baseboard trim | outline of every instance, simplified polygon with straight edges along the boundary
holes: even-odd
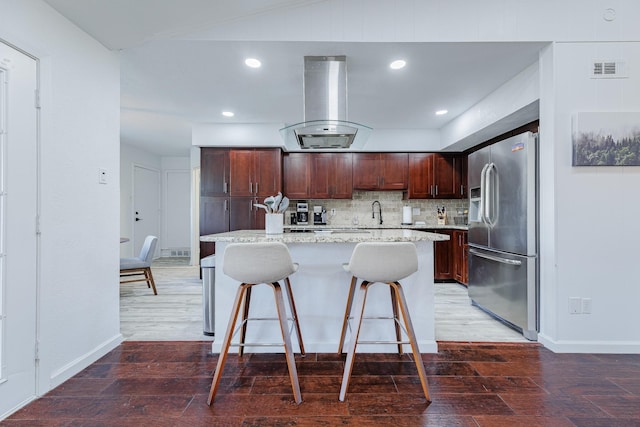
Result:
[[[125,338],[120,334],[117,335],[99,345],[87,353],[77,358],[61,368],[53,372],[50,378],[49,384],[50,388],[43,393],[39,393],[42,395],[58,386],[80,372],[115,348],[123,342]]]
[[[548,349],[556,353],[578,353],[623,354],[640,354],[640,342],[636,341],[584,341],[562,340],[554,340],[543,334],[538,334],[538,341]]]

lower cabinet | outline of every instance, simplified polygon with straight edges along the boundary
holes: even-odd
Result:
[[[468,283],[468,231],[456,230],[453,232],[454,270],[454,279],[460,283],[467,285]]]
[[[434,242],[434,280],[452,280],[454,275],[453,250],[453,230],[443,230],[439,229],[433,231],[440,234],[445,234],[449,236],[451,240]]]
[[[449,230],[437,229],[432,231],[441,234],[447,234],[451,239],[447,241],[439,241],[434,243],[434,280],[445,281],[449,281],[454,280],[460,283],[467,285],[468,281],[468,232],[464,230]]]

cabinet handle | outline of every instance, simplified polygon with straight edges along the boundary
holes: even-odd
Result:
[[[251,181],[249,181],[249,193],[251,193],[252,195],[253,191],[253,185]]]
[[[430,185],[429,195],[434,196],[433,187],[433,185]]]
[[[223,183],[223,193],[225,193],[225,195],[228,191],[228,184],[225,180]]]
[[[258,194],[258,183],[256,183],[255,186],[255,193]]]
[[[438,186],[436,183],[435,188],[435,196],[439,195],[438,194]]]
[[[228,200],[225,199],[224,204],[224,211],[228,211]]]
[[[464,186],[462,185],[460,185],[460,194],[463,195],[464,195]]]

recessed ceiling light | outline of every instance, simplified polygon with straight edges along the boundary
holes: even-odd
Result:
[[[257,68],[261,67],[261,63],[258,59],[252,58],[248,58],[245,60],[245,64],[250,67],[253,68]]]
[[[444,115],[448,113],[448,110],[444,109],[443,110],[439,110],[434,113],[437,115]]]
[[[233,117],[234,115],[234,113],[230,111],[223,111],[222,114],[223,116],[228,117]]]
[[[393,69],[400,69],[405,67],[406,65],[406,61],[402,60],[396,60],[392,62],[391,61],[390,68]]]

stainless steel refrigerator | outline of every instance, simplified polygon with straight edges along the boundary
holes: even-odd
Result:
[[[536,340],[539,327],[538,244],[537,169],[537,134],[527,132],[493,144],[470,154],[468,162],[469,172],[469,275],[468,292],[473,304],[521,332],[528,340]]]

